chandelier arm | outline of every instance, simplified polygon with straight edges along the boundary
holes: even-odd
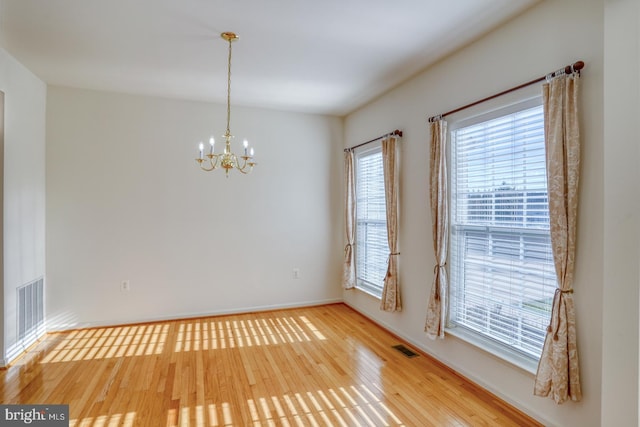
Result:
[[[203,170],[209,172],[207,171],[212,171],[216,168],[213,164],[210,168],[208,167],[202,165],[204,164],[200,163],[200,168]]]
[[[251,158],[247,156],[241,156],[243,160],[243,164],[242,167],[237,167],[238,170],[244,174],[247,174],[251,172],[255,163],[256,162],[251,161],[247,161]]]
[[[247,168],[248,165],[251,168],[248,170],[252,170],[251,169],[255,163],[253,162],[253,158],[249,156],[242,156],[244,162],[242,168],[243,170]]]
[[[252,167],[247,170],[247,165],[246,163],[241,167],[243,168],[238,167],[237,170],[243,174],[248,174],[252,171]]]
[[[208,154],[207,156],[210,167],[203,166],[204,160],[205,159],[196,159],[196,160],[199,164],[201,169],[208,172],[217,169],[218,165],[217,166],[219,155],[212,154]]]

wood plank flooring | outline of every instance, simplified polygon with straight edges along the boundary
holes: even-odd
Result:
[[[409,358],[392,348],[399,340],[342,303],[325,306],[74,331],[49,335],[9,368],[0,372],[0,402],[8,403],[70,404],[71,427],[148,426],[212,427],[225,426],[505,426],[537,426],[536,422],[423,354]]]

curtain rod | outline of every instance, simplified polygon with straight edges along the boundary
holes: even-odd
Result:
[[[427,121],[431,122],[436,121],[445,117],[446,116],[463,110],[493,99],[506,94],[520,89],[545,80],[548,78],[552,78],[560,75],[564,73],[569,74],[575,72],[579,72],[585,65],[583,61],[578,61],[569,65],[568,65],[563,68],[544,76],[522,84],[474,102],[455,109],[442,114],[430,117]]]
[[[403,136],[403,132],[397,129],[393,131],[376,138],[370,140],[354,146],[347,148],[344,149],[345,152],[352,150],[353,150],[367,144],[384,138],[391,135],[395,135],[401,137]]]

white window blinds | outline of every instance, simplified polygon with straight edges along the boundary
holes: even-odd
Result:
[[[387,261],[389,254],[387,234],[385,195],[381,143],[373,145],[356,152],[356,248],[356,287],[378,297],[382,296],[383,283],[387,268]]]
[[[466,328],[509,349],[537,360],[540,356],[549,319],[551,305],[556,286],[556,280],[550,243],[547,192],[545,172],[544,124],[542,106],[535,106],[453,130],[451,135],[452,191],[451,245],[450,258],[451,292],[450,321],[452,325]]]

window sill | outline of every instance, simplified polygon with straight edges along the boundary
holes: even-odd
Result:
[[[509,363],[531,375],[535,376],[538,365],[538,360],[526,356],[515,351],[511,351],[488,339],[483,338],[465,328],[456,326],[445,328],[445,332],[450,335],[470,344],[488,353],[492,356]]]
[[[355,289],[368,295],[372,297],[378,299],[376,300],[381,300],[381,293],[379,294],[377,294],[370,290],[356,285],[354,289]]]

